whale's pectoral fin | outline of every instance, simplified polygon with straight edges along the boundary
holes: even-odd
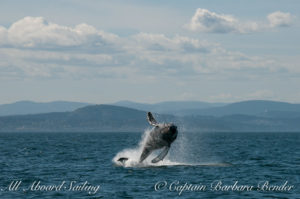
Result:
[[[166,146],[158,156],[151,161],[152,163],[156,163],[164,159],[166,155],[167,155],[170,148],[169,146]]]
[[[139,163],[140,162],[141,163],[142,162],[149,156],[152,151],[147,148],[144,148],[144,149],[140,157]]]
[[[154,117],[153,116],[151,112],[148,112],[147,115],[147,119],[150,125],[156,126],[158,124]]]

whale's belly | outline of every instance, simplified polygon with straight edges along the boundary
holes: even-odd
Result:
[[[148,139],[146,143],[146,147],[149,148],[153,149],[153,150],[161,148],[165,146],[168,146],[168,142],[163,139],[161,132],[154,129],[155,130],[151,131]]]

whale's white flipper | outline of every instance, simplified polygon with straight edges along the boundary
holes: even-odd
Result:
[[[158,125],[157,121],[156,121],[151,112],[148,112],[147,117],[147,119],[150,125],[154,126]]]
[[[170,148],[169,146],[166,146],[158,156],[151,161],[152,163],[156,163],[164,159],[165,156],[167,155]]]

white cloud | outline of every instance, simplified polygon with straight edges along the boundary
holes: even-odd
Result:
[[[192,18],[190,23],[189,26],[190,29],[195,31],[208,32],[225,33],[235,31],[236,28],[235,28],[237,21],[234,17],[227,15],[220,15],[205,9],[197,8],[196,12]]]
[[[290,26],[292,23],[292,17],[290,13],[285,13],[278,11],[276,12],[274,12],[268,15],[267,17],[269,21],[271,27],[277,27]]]
[[[138,78],[153,79],[174,78],[178,77],[185,78],[196,78],[201,75],[222,76],[229,78],[237,76],[240,78],[253,78],[270,73],[277,73],[283,69],[287,71],[295,71],[298,67],[293,67],[288,64],[281,64],[270,58],[248,56],[242,53],[229,51],[223,48],[218,44],[178,35],[171,37],[161,34],[140,33],[129,37],[121,38],[116,35],[99,30],[87,24],[81,24],[74,27],[64,26],[48,22],[43,18],[26,17],[14,23],[8,28],[0,27],[0,69],[1,73],[0,78],[16,77],[25,78],[23,77],[33,78],[37,77],[56,78],[95,78],[99,77],[104,78]]]
[[[230,100],[232,100],[233,97],[231,93],[222,93],[214,96],[210,96],[209,99],[212,101],[220,101],[224,102]]]
[[[235,17],[230,15],[219,14],[210,11],[206,9],[198,8],[188,24],[187,23],[186,28],[192,31],[212,33],[247,33],[256,32],[280,26],[286,26],[290,25],[292,21],[292,17],[289,13],[277,12],[272,13],[267,16],[268,20],[269,20],[269,24],[262,23],[253,21],[245,21],[241,22],[240,20]]]
[[[232,102],[236,101],[251,100],[259,100],[263,99],[266,100],[270,100],[276,98],[277,98],[273,91],[264,89],[266,90],[260,90],[248,91],[248,93],[245,93],[245,91],[241,91],[238,95],[230,93],[222,93],[215,95],[209,97],[209,100],[212,101]]]
[[[7,41],[7,32],[6,28],[5,28],[1,26],[0,27],[0,45],[2,45],[6,43]]]
[[[273,92],[269,90],[259,90],[255,91],[246,95],[247,96],[243,98],[247,99],[271,99],[275,97]]]
[[[112,34],[106,33],[102,31],[98,31],[93,27],[86,24],[80,24],[73,28],[71,27],[61,26],[47,21],[41,17],[26,17],[14,23],[7,29],[0,27],[0,44],[10,46],[16,47],[31,48],[44,48],[49,49],[54,48],[69,47],[73,47],[85,45],[88,45],[96,47],[99,46],[104,46],[108,43],[117,39],[117,36]]]
[[[204,41],[200,41],[197,39],[187,38],[189,37],[178,36],[178,35],[172,38],[166,37],[165,35],[161,34],[140,33],[132,37],[135,42],[133,47],[140,47],[144,49],[144,50],[155,51],[163,51],[168,52],[173,51],[185,53],[184,52],[190,53],[195,52],[201,53],[200,52],[204,53],[208,52],[214,47],[216,47],[216,44],[210,43]]]

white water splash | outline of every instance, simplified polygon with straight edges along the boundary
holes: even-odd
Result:
[[[141,140],[136,148],[126,149],[125,149],[121,151],[113,158],[113,162],[117,165],[127,167],[137,167],[150,164],[152,163],[147,161],[150,159],[151,155],[142,163],[139,163],[139,159],[145,144],[151,131],[151,129],[147,129],[144,133]],[[117,161],[121,158],[127,158],[129,159],[123,162],[119,161]]]
[[[190,165],[192,164],[181,162],[173,161],[169,159],[169,155],[167,155],[165,159],[157,163],[152,163],[151,160],[155,158],[157,156],[157,152],[159,152],[159,150],[152,153],[141,163],[139,163],[139,159],[145,144],[151,131],[151,129],[147,129],[144,133],[141,140],[136,148],[126,149],[125,149],[121,151],[114,157],[112,161],[117,165],[119,166],[130,167],[143,167],[162,166],[183,165]],[[129,159],[123,162],[119,161],[117,161],[121,158],[127,158]],[[182,145],[179,150],[184,148]],[[180,155],[184,155],[181,153],[177,154]],[[175,160],[177,159],[175,158],[171,158]]]
[[[186,136],[183,129],[175,141],[172,145],[169,153],[163,160],[156,163],[152,163],[151,160],[155,158],[160,151],[160,150],[153,151],[142,163],[139,163],[139,159],[142,152],[145,144],[152,129],[147,129],[142,136],[141,140],[136,148],[131,148],[125,149],[116,154],[112,161],[115,165],[119,166],[128,167],[150,167],[173,166],[231,166],[231,163],[209,162],[203,162],[187,161],[191,158],[189,154],[190,154],[192,149],[188,147],[191,146],[190,145]],[[117,161],[121,158],[129,158],[125,161]]]

